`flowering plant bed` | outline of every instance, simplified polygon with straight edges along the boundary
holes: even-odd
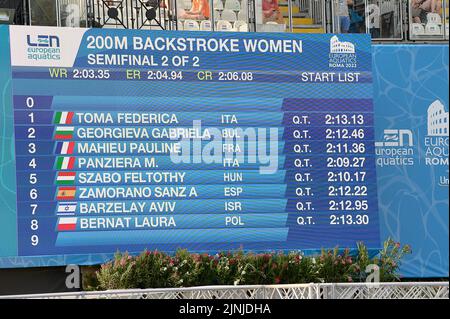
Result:
[[[292,252],[288,253],[276,252],[259,254],[240,251],[234,252],[222,252],[214,255],[190,253],[185,250],[179,250],[173,255],[157,251],[145,251],[136,257],[125,253],[117,253],[112,261],[102,265],[93,276],[84,279],[84,285],[86,290],[97,290],[143,288],[154,288],[185,287],[215,285],[262,285],[279,284],[339,282],[365,282],[368,276],[377,272],[376,276],[383,282],[399,280],[398,272],[401,260],[404,255],[411,252],[410,247],[389,239],[384,242],[383,247],[376,256],[370,257],[366,246],[362,243],[357,243],[357,254],[350,255],[350,249],[322,249],[320,254],[313,256],[306,256],[299,252]]]

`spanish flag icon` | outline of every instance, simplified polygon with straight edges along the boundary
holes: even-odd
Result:
[[[58,190],[56,198],[58,200],[71,200],[75,199],[76,191],[76,187],[59,187]]]

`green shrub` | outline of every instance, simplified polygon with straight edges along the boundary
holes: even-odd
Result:
[[[147,250],[134,259],[136,262],[135,266],[136,284],[136,288],[161,288],[172,287],[174,283],[172,278],[173,270],[173,263],[171,257],[157,251],[151,252]]]
[[[201,286],[206,285],[238,285],[283,284],[321,282],[362,282],[366,280],[368,273],[368,265],[379,269],[380,281],[395,281],[399,280],[398,272],[402,258],[411,251],[408,245],[403,246],[389,238],[375,257],[370,257],[367,247],[362,243],[357,243],[357,253],[352,256],[349,249],[322,249],[320,254],[315,256],[306,256],[299,252],[291,252],[287,254],[280,252],[258,254],[252,253],[245,253],[241,250],[234,252],[222,252],[215,255],[201,254],[192,254],[185,250],[179,250],[172,256],[162,252],[155,252],[145,251],[138,256],[133,257],[126,253],[116,253],[114,260],[101,266],[96,275],[99,289],[157,288]],[[89,289],[94,289],[94,280],[89,280]]]
[[[112,262],[107,263],[101,266],[100,270],[97,273],[97,277],[99,285],[102,289],[121,289],[136,288],[137,284],[135,266],[136,262],[135,259],[126,253],[122,255],[121,253],[116,253],[115,258]]]
[[[400,266],[401,261],[404,256],[411,253],[411,249],[409,245],[400,246],[402,245],[398,242],[396,242],[390,238],[384,242],[383,248],[380,252],[378,256],[373,259],[373,263],[378,265],[380,272],[380,282],[389,281],[397,281],[400,279],[398,273]]]

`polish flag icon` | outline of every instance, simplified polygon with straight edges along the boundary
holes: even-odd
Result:
[[[59,217],[57,228],[58,231],[72,231],[76,230],[77,218],[78,217],[61,217],[60,219]]]

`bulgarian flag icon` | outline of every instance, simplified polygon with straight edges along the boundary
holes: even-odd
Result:
[[[75,157],[65,157],[61,156],[57,158],[56,163],[56,169],[59,170],[66,170],[73,169],[74,167],[75,161]]]
[[[74,115],[74,112],[57,112],[55,113],[54,124],[72,124],[72,120]]]
[[[73,126],[57,126],[56,129],[55,135],[55,139],[71,139],[73,138],[74,128]]]
[[[72,231],[76,230],[77,218],[78,217],[61,217],[60,219],[59,217],[57,228],[58,231]]]
[[[57,185],[74,185],[75,181],[76,173],[74,172],[58,172],[56,181]]]
[[[76,191],[76,187],[59,187],[57,193],[56,199],[59,200],[73,200],[75,199]]]

